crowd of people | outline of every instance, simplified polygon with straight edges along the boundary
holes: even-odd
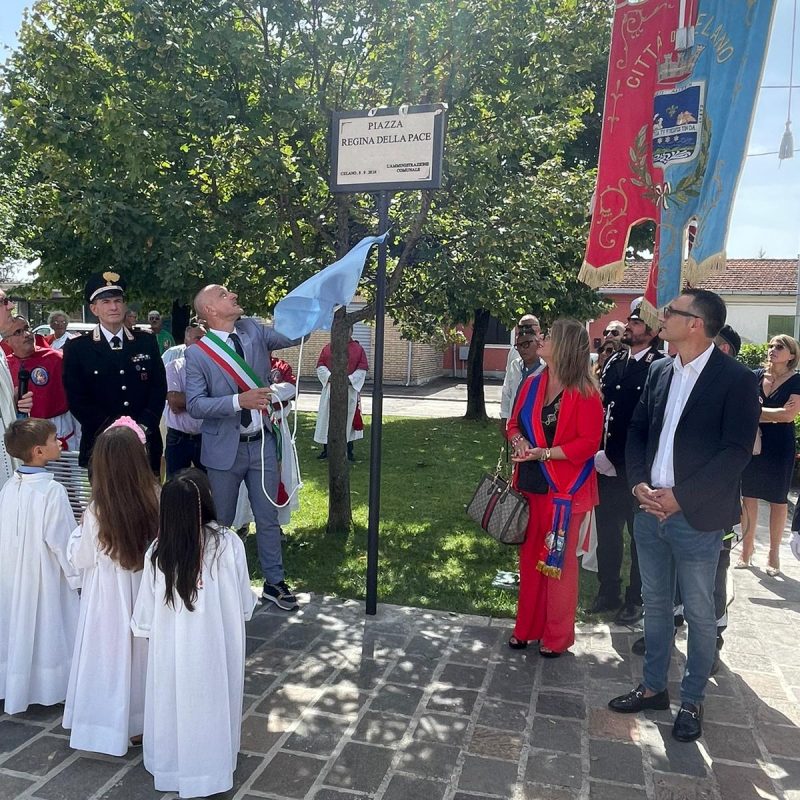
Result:
[[[758,499],[770,503],[770,545],[766,573],[774,578],[780,570],[779,547],[786,519],[788,493],[795,460],[794,418],[800,410],[800,376],[794,371],[800,357],[798,342],[783,334],[770,339],[766,364],[754,372],[736,360],[742,339],[727,323],[725,302],[713,292],[689,288],[660,312],[655,330],[641,314],[641,298],[633,303],[627,321],[608,324],[595,361],[584,324],[560,318],[544,335],[532,314],[520,319],[516,334],[517,355],[509,365],[502,393],[501,417],[514,465],[513,484],[529,502],[529,522],[519,554],[519,595],[516,622],[507,646],[521,650],[536,642],[542,657],[557,658],[574,643],[574,621],[578,598],[578,553],[596,549],[598,593],[588,611],[613,614],[617,624],[632,625],[644,618],[644,636],[633,644],[633,652],[644,656],[643,681],[628,693],[610,700],[609,708],[620,713],[669,708],[667,677],[675,631],[685,620],[689,629],[687,660],[681,685],[681,704],[673,726],[673,737],[685,743],[701,736],[706,680],[719,669],[727,617],[726,581],[735,526],[742,523],[743,549],[737,568],[752,565]],[[630,535],[630,568],[624,593],[622,571],[625,530]],[[800,534],[792,533],[792,550],[800,559]],[[800,527],[797,513],[791,529]]]
[[[154,776],[156,789],[193,797],[230,790],[238,752],[244,673],[244,625],[256,605],[241,539],[231,529],[241,497],[248,499],[255,525],[256,550],[264,581],[261,599],[289,612],[298,604],[284,577],[280,526],[296,504],[297,469],[285,411],[296,390],[291,365],[271,352],[298,343],[245,316],[235,294],[218,285],[205,286],[193,301],[200,322],[190,324],[179,347],[161,331],[158,312],[147,315],[152,331],[138,330],[125,305],[125,280],[109,270],[88,280],[84,298],[99,322],[87,335],[70,337],[62,311],[51,315],[52,340],[39,342],[0,292],[0,332],[7,355],[0,358],[0,408],[4,432],[0,468],[0,691],[6,713],[21,713],[31,704],[65,703],[63,723],[75,748],[120,756],[132,745],[144,744],[144,765]],[[65,489],[45,467],[66,450],[78,450],[79,465],[88,467],[92,499],[77,521]],[[162,412],[166,423],[166,483],[161,487]],[[217,677],[210,685],[197,668]],[[182,738],[191,730],[191,748]]]
[[[298,606],[284,573],[280,527],[296,504],[297,475],[285,410],[296,389],[291,367],[272,352],[298,343],[244,315],[236,294],[221,285],[206,285],[193,299],[197,320],[186,328],[181,346],[160,334],[160,314],[148,314],[153,333],[132,328],[121,275],[109,271],[90,278],[84,296],[99,324],[86,336],[70,337],[63,312],[51,314],[52,338],[40,343],[0,291],[0,414],[4,430],[0,469],[0,694],[10,715],[37,704],[65,703],[63,723],[73,747],[118,756],[140,743],[157,790],[199,797],[231,789],[240,738],[246,623],[255,607],[242,540],[231,530],[244,491],[252,508],[258,560],[264,579],[261,599],[289,612]],[[742,341],[726,321],[725,303],[715,293],[688,288],[661,312],[655,330],[634,303],[626,321],[608,325],[595,363],[585,324],[560,318],[545,332],[533,314],[520,319],[502,393],[501,418],[514,466],[514,484],[530,505],[526,537],[519,551],[520,599],[509,647],[518,651],[535,643],[542,657],[558,658],[573,645],[579,581],[578,551],[586,551],[595,532],[599,587],[590,612],[614,612],[617,623],[633,625],[644,616],[644,636],[633,648],[645,657],[642,683],[608,703],[618,713],[668,708],[667,677],[675,628],[683,618],[689,624],[688,655],[673,736],[684,743],[701,735],[705,683],[718,666],[727,612],[725,589],[733,529],[741,520],[745,543],[738,567],[751,566],[758,498],[770,503],[771,538],[767,574],[776,575],[794,454],[793,420],[800,406],[799,346],[790,336],[773,337],[764,368],[752,372],[735,359]],[[77,521],[64,488],[45,467],[72,448],[89,471],[92,499]],[[362,433],[359,397],[368,367],[362,347],[353,340],[348,347],[348,456]],[[331,352],[327,346],[316,365],[323,392],[315,438],[326,456]],[[626,529],[632,558],[625,591],[621,574]],[[162,412],[166,423],[166,483],[161,486]],[[191,748],[181,738],[191,730]]]

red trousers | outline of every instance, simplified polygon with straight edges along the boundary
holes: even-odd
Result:
[[[520,587],[514,636],[521,641],[539,641],[541,646],[556,652],[564,652],[574,643],[574,625],[578,596],[578,562],[576,553],[580,528],[586,513],[573,514],[569,525],[561,577],[557,579],[547,577],[536,569],[543,549],[545,537],[550,529],[552,521],[552,507],[550,495],[526,494],[529,504],[530,513],[526,538],[519,550]]]

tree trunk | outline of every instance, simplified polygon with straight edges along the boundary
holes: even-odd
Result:
[[[332,360],[330,382],[330,412],[328,434],[329,509],[327,527],[327,533],[348,533],[352,527],[352,515],[350,491],[350,472],[347,457],[348,375],[347,370],[349,341],[351,336],[352,327],[345,320],[346,311],[342,306],[335,314],[331,334]]]
[[[475,310],[472,335],[469,349],[467,367],[467,407],[465,419],[476,420],[486,420],[487,416],[485,406],[483,360],[486,336],[490,314],[488,310],[480,308]]]
[[[180,300],[174,299],[172,304],[171,315],[171,322],[172,336],[177,344],[183,343],[185,330],[189,323],[191,314],[191,308]]]

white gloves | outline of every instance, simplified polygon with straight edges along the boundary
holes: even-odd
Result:
[[[796,559],[800,560],[800,532],[792,531],[790,539],[790,547],[792,552]]]
[[[596,453],[594,460],[595,468],[597,472],[603,475],[612,477],[617,475],[615,467],[606,455],[604,450],[601,450]]]

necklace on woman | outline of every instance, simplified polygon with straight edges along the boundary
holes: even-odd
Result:
[[[775,374],[766,369],[764,376],[764,381],[769,382],[770,388],[769,394],[773,394],[791,375],[792,371],[788,369],[786,371],[779,374]]]

